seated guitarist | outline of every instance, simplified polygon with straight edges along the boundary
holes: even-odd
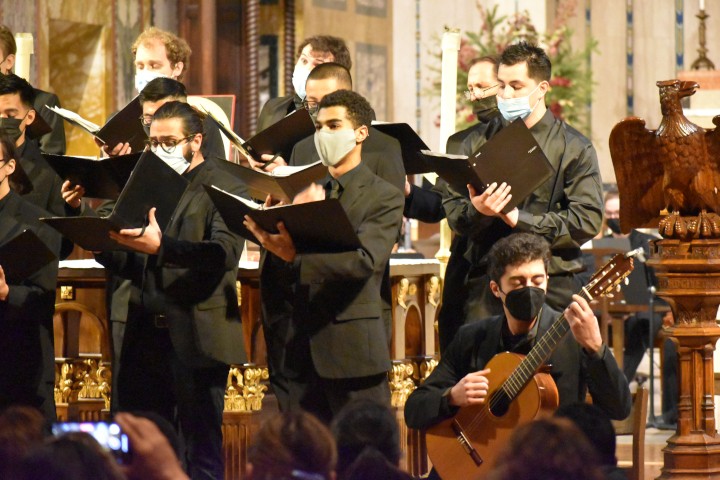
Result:
[[[437,367],[421,386],[410,395],[405,406],[405,419],[409,427],[419,429],[427,428],[456,414],[461,407],[482,404],[497,385],[489,385],[487,364],[496,354],[507,351],[526,354],[561,315],[544,303],[548,280],[547,270],[550,253],[548,244],[541,237],[528,233],[517,233],[499,240],[489,252],[489,270],[491,292],[502,301],[504,314],[463,326],[443,354]],[[611,353],[601,339],[598,322],[586,300],[574,294],[574,301],[564,312],[572,333],[561,340],[549,359],[550,373],[557,386],[560,406],[584,400],[588,389],[595,404],[614,419],[624,419],[630,413],[631,397],[627,381]]]

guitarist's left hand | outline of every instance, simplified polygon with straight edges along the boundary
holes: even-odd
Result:
[[[598,321],[588,303],[584,298],[577,295],[573,295],[573,301],[564,313],[573,334],[576,340],[590,355],[598,352],[602,346],[602,340]]]

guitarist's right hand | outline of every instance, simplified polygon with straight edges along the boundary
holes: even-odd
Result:
[[[483,370],[471,373],[462,378],[459,382],[452,387],[448,396],[448,401],[450,405],[458,407],[465,407],[471,405],[483,404],[488,395],[489,389],[489,381],[486,375],[491,372],[489,368]]]

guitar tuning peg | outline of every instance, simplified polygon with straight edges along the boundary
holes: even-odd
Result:
[[[619,293],[621,290],[620,284],[619,286],[618,284],[615,288],[615,291]]]
[[[627,276],[624,280],[624,283],[626,286],[629,285],[629,279]]]

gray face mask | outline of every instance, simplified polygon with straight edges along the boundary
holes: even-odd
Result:
[[[322,163],[327,166],[333,166],[340,162],[357,144],[354,129],[341,129],[335,131],[321,130],[317,130],[314,135],[314,142]]]

